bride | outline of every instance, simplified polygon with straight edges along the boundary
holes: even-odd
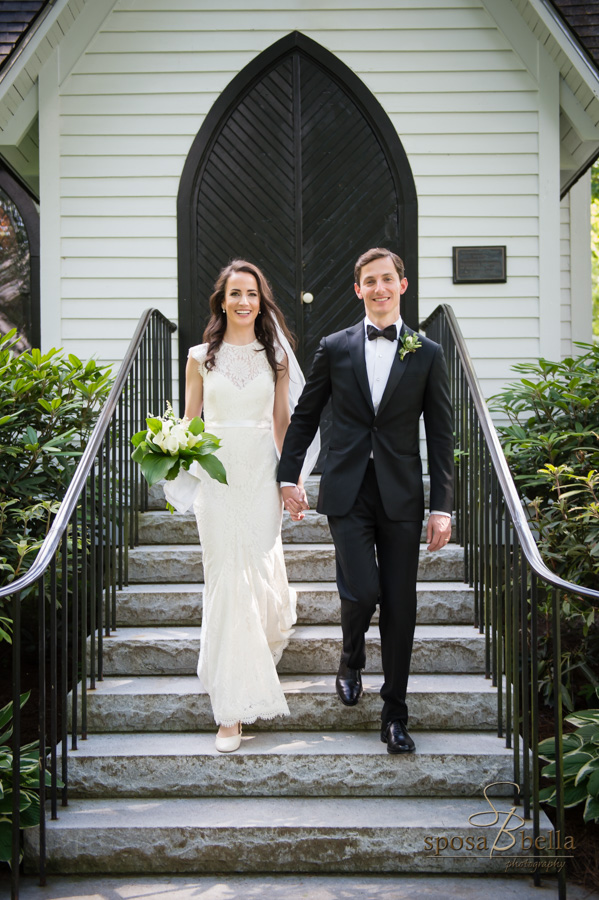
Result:
[[[201,647],[197,673],[210,697],[215,721],[219,726],[216,749],[227,753],[240,748],[241,724],[290,714],[275,668],[289,640],[296,617],[296,597],[287,580],[281,538],[282,500],[276,477],[277,460],[290,418],[289,385],[302,377],[289,343],[290,335],[265,276],[256,265],[236,259],[221,271],[210,299],[211,317],[204,333],[204,343],[190,349],[186,373],[186,418],[204,414],[206,429],[223,439],[218,454],[226,469],[227,486],[201,474],[194,505],[203,552],[204,582]]]

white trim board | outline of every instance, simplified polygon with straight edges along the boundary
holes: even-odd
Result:
[[[592,343],[592,275],[590,233],[591,175],[588,171],[570,190],[570,245],[571,313],[572,342]]]
[[[56,49],[39,72],[39,96],[40,104],[39,127],[40,173],[40,201],[43,212],[40,218],[40,289],[41,343],[43,351],[62,346],[61,278],[60,274],[61,260],[60,244],[61,230],[60,196],[60,104],[58,78],[58,49]]]

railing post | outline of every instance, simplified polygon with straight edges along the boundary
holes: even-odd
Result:
[[[50,571],[50,745],[51,801],[51,817],[53,821],[58,818],[57,811],[57,744],[58,740],[57,715],[58,711],[57,702],[57,694],[58,690],[57,681],[57,599],[56,553],[52,559]]]
[[[506,684],[505,695],[505,728],[506,748],[510,749],[512,745],[513,721],[513,702],[512,681],[513,663],[512,659],[513,653],[513,560],[515,553],[512,524],[509,513],[506,509],[505,524],[505,564],[504,597],[505,604],[504,617],[505,639],[505,680]]]
[[[20,765],[21,725],[20,697],[21,691],[21,595],[18,591],[13,594],[12,613],[13,624],[12,671],[13,732],[12,739],[13,756],[12,763],[12,817],[13,827],[12,831],[11,872],[11,892],[14,899],[18,898],[21,841],[20,828]]]
[[[69,604],[68,553],[67,530],[64,531],[61,543],[61,571],[62,575],[61,596],[62,607],[61,612],[61,699],[60,707],[61,717],[61,769],[63,785],[61,792],[61,806],[68,806],[68,790],[67,749],[68,735],[67,720],[68,698],[68,653],[69,619],[68,610]]]
[[[481,439],[482,453],[482,501],[481,505],[482,517],[481,537],[483,561],[481,568],[481,575],[483,583],[483,593],[485,628],[485,676],[492,679],[493,673],[492,661],[493,647],[493,628],[490,565],[490,487],[489,457],[487,445]]]
[[[71,749],[77,749],[78,720],[79,649],[79,563],[78,542],[79,538],[77,517],[78,507],[76,506],[73,512],[71,523],[71,542],[72,564],[71,572],[72,598],[72,628],[71,651],[72,656],[71,665]],[[66,705],[65,707],[65,720],[66,718]]]
[[[551,611],[552,609],[551,624],[553,655],[553,688],[554,710],[555,758],[556,772],[555,776],[556,788],[556,825],[558,833],[563,840],[565,833],[564,784],[563,757],[563,739],[562,694],[560,606],[560,592],[556,587],[551,590],[552,598]],[[566,878],[564,865],[558,872],[558,892],[559,900],[566,900]]]
[[[539,791],[540,767],[538,750],[539,744],[539,700],[538,677],[538,590],[536,574],[532,570],[531,575],[531,599],[530,603],[531,615],[531,624],[530,628],[531,640],[531,675],[530,679],[531,725],[532,777],[532,787],[533,837],[533,844],[535,848],[535,858],[539,858],[540,854],[536,850],[538,838],[540,834],[540,812]],[[535,868],[533,879],[536,886],[540,885],[540,872]]]
[[[46,882],[46,873],[45,869],[46,857],[46,782],[47,759],[46,740],[46,616],[45,576],[41,575],[38,584],[38,652],[39,656],[38,685],[39,694],[38,705],[39,764],[40,768],[40,786],[39,791],[40,813],[39,838],[39,885],[44,886]]]
[[[497,481],[495,473],[493,473],[496,487],[497,501],[497,520],[496,524],[497,532],[496,536],[497,546],[497,568],[495,586],[497,594],[496,622],[497,634],[495,663],[497,682],[498,737],[503,737],[504,725],[503,695],[504,679],[504,604],[507,575],[505,564],[504,523],[507,519],[507,513]]]
[[[521,651],[522,659],[520,684],[522,719],[522,795],[524,807],[524,818],[530,818],[530,694],[529,669],[529,640],[528,617],[529,612],[528,591],[528,567],[524,553],[521,553],[520,589],[521,637]]]
[[[81,620],[80,654],[81,658],[81,740],[87,740],[87,684],[88,662],[87,645],[88,623],[88,605],[89,601],[88,586],[88,567],[89,563],[88,544],[88,506],[87,502],[88,492],[88,479],[86,479],[81,496]]]
[[[512,565],[512,619],[511,623],[512,633],[512,670],[510,674],[511,688],[513,700],[512,743],[514,766],[514,781],[519,785],[521,780],[520,775],[520,712],[521,708],[520,697],[520,608],[521,591],[520,586],[521,567],[520,562],[520,546],[518,538],[514,533],[514,543]],[[515,792],[514,802],[517,806],[520,801],[519,793]]]

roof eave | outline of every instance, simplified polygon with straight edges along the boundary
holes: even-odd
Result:
[[[553,5],[549,0],[527,0],[530,4],[581,77],[586,83],[597,99],[599,99],[599,71]]]
[[[27,28],[20,37],[11,51],[0,65],[0,92],[2,83],[7,77],[9,72],[14,68],[31,43],[38,36],[41,29],[54,8],[61,3],[61,0],[47,0],[46,4],[40,9]]]

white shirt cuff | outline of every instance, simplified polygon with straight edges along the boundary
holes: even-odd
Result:
[[[294,487],[298,486],[294,483],[286,482],[280,482],[280,486],[281,488],[286,487]]]
[[[435,510],[431,510],[429,513],[429,517],[432,515],[439,515],[446,516],[450,518],[451,518],[451,513],[450,513],[443,511]]]

